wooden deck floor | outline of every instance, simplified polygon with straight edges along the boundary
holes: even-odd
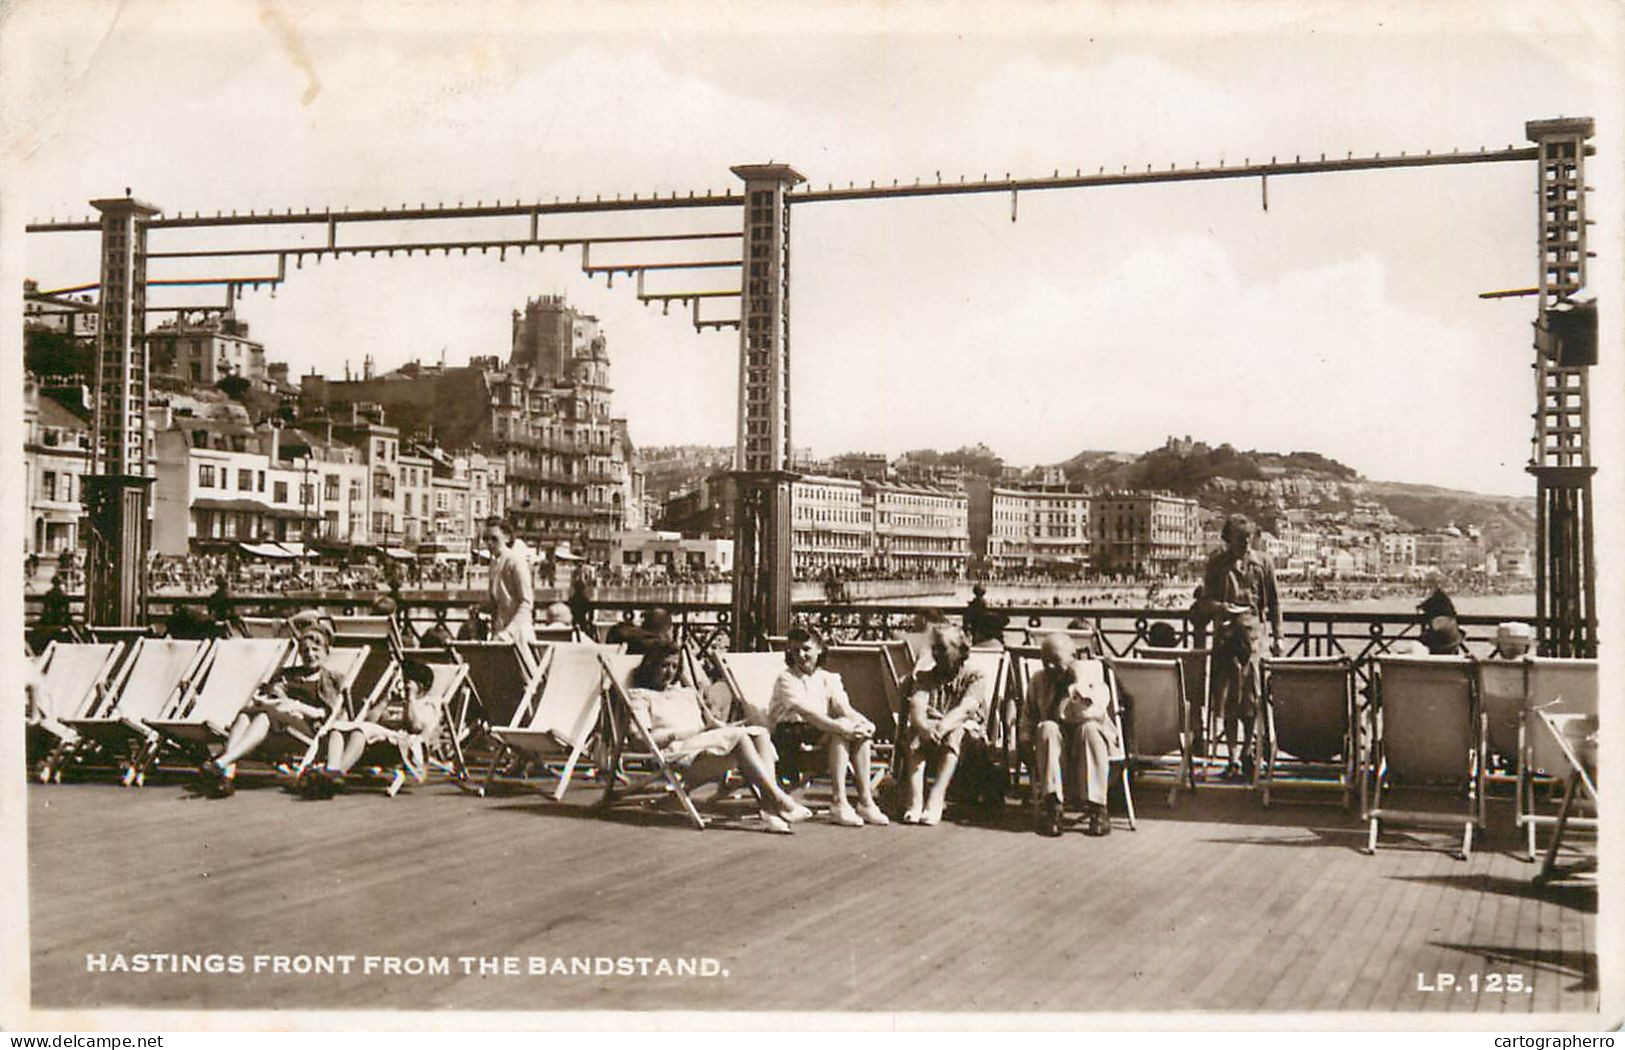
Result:
[[[1358,853],[1364,828],[1333,807],[1286,804],[1266,812],[1243,790],[1206,790],[1171,812],[1145,791],[1137,833],[1040,839],[1015,812],[996,824],[846,829],[817,823],[777,837],[746,820],[728,820],[700,834],[667,813],[593,814],[585,789],[561,806],[525,792],[480,800],[441,784],[392,800],[369,794],[308,803],[266,785],[220,801],[196,799],[176,785],[127,790],[94,783],[28,789],[32,988],[35,1007],[597,1009],[940,1011],[1402,1010],[1593,1013],[1598,1009],[1594,890],[1534,887],[1505,831],[1467,862],[1452,859],[1446,834],[1394,835],[1374,858]],[[451,976],[235,976],[87,973],[86,954],[140,952],[338,955],[451,957]],[[715,957],[726,977],[461,976],[457,956]],[[1489,974],[1518,974],[1530,992],[1491,991]],[[1456,976],[1458,991],[1426,991],[1442,972]]]

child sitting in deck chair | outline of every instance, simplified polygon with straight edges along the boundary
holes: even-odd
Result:
[[[297,638],[298,662],[278,670],[231,723],[222,754],[200,766],[200,773],[206,782],[206,792],[213,797],[226,797],[234,793],[237,762],[253,753],[275,732],[285,735],[292,732],[312,739],[332,716],[339,712],[342,702],[340,686],[333,673],[324,666],[331,647],[331,631],[324,623],[306,620]]]
[[[767,714],[770,731],[794,735],[782,745],[797,749],[809,741],[826,749],[835,798],[830,820],[842,826],[885,825],[890,822],[873,799],[871,785],[871,750],[876,728],[873,722],[855,709],[848,698],[840,676],[818,667],[825,646],[819,633],[803,627],[791,627],[786,638],[785,660],[787,666],[776,682]],[[849,760],[857,786],[858,805],[855,810],[848,798],[846,782]]]
[[[791,832],[790,823],[811,817],[811,811],[791,798],[778,784],[774,755],[767,731],[761,727],[720,724],[695,689],[680,684],[681,651],[674,643],[653,639],[647,645],[625,697],[652,736],[651,742],[667,760],[696,763],[708,774],[719,775],[737,767],[759,796],[762,818],[770,830],[781,833]],[[691,764],[690,771],[698,780],[702,772]]]
[[[311,798],[329,798],[344,788],[346,776],[361,758],[368,745],[387,742],[397,746],[406,771],[421,781],[426,762],[425,740],[440,725],[441,706],[425,696],[433,688],[434,676],[429,666],[414,660],[402,662],[400,684],[388,691],[357,719],[334,722],[327,738],[327,759],[324,767],[308,769],[298,785],[301,793]],[[398,770],[397,775],[397,788],[403,772]]]

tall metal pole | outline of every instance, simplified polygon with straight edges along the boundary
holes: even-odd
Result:
[[[788,165],[741,165],[730,169],[745,182],[745,202],[740,337],[738,428],[735,463],[735,553],[732,602],[734,644],[743,650],[761,647],[767,635],[787,632],[791,615],[791,483],[796,475],[790,472],[789,267],[790,208],[785,191],[805,180]]]
[[[1537,187],[1540,263],[1535,368],[1537,391],[1534,448],[1529,469],[1537,481],[1537,610],[1540,652],[1550,656],[1595,657],[1597,648],[1592,482],[1595,470],[1590,461],[1588,375],[1595,352],[1594,328],[1589,349],[1571,332],[1559,335],[1574,308],[1570,298],[1586,285],[1588,262],[1584,157],[1595,123],[1588,117],[1527,122],[1526,135],[1538,145]]]
[[[159,209],[129,196],[91,201],[101,213],[100,327],[98,345],[91,465],[83,490],[87,530],[87,622],[100,625],[132,626],[144,623],[146,604],[146,560],[150,542],[148,503],[153,479],[149,473],[149,370],[145,334],[146,284],[146,224]]]

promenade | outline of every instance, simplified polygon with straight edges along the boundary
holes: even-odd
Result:
[[[1282,803],[1266,812],[1246,789],[1207,786],[1169,811],[1155,789],[1139,793],[1140,828],[1093,840],[1071,831],[1058,841],[1033,836],[1021,811],[935,828],[846,829],[814,822],[787,837],[765,834],[754,820],[726,815],[704,833],[658,809],[596,814],[585,785],[558,805],[527,789],[479,799],[441,782],[390,800],[369,793],[310,803],[249,780],[232,800],[198,800],[174,782],[129,791],[97,782],[27,789],[32,997],[36,1008],[514,1010],[654,1009],[986,1012],[1405,1011],[1514,1014],[1575,1013],[1560,1028],[1592,1024],[1599,1003],[1594,889],[1530,885],[1536,866],[1517,859],[1509,802],[1492,802],[1489,833],[1466,863],[1452,858],[1450,833],[1392,834],[1375,857],[1359,853],[1365,826],[1334,806]],[[87,956],[139,952],[449,957],[447,976],[87,973]],[[462,976],[457,956],[715,958],[726,977]],[[1440,974],[1455,975],[1454,990],[1438,991]]]

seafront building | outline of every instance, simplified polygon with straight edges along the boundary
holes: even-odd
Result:
[[[1203,541],[1199,506],[1196,500],[1157,492],[1111,492],[1094,495],[1090,505],[1090,532],[1094,573],[1109,576],[1146,576],[1187,575],[1198,570],[1207,548]]]
[[[1061,486],[1027,486],[999,484],[983,479],[971,479],[966,483],[971,564],[974,571],[996,577],[1038,573],[1069,575],[1087,573],[1091,567],[1090,493]]]

